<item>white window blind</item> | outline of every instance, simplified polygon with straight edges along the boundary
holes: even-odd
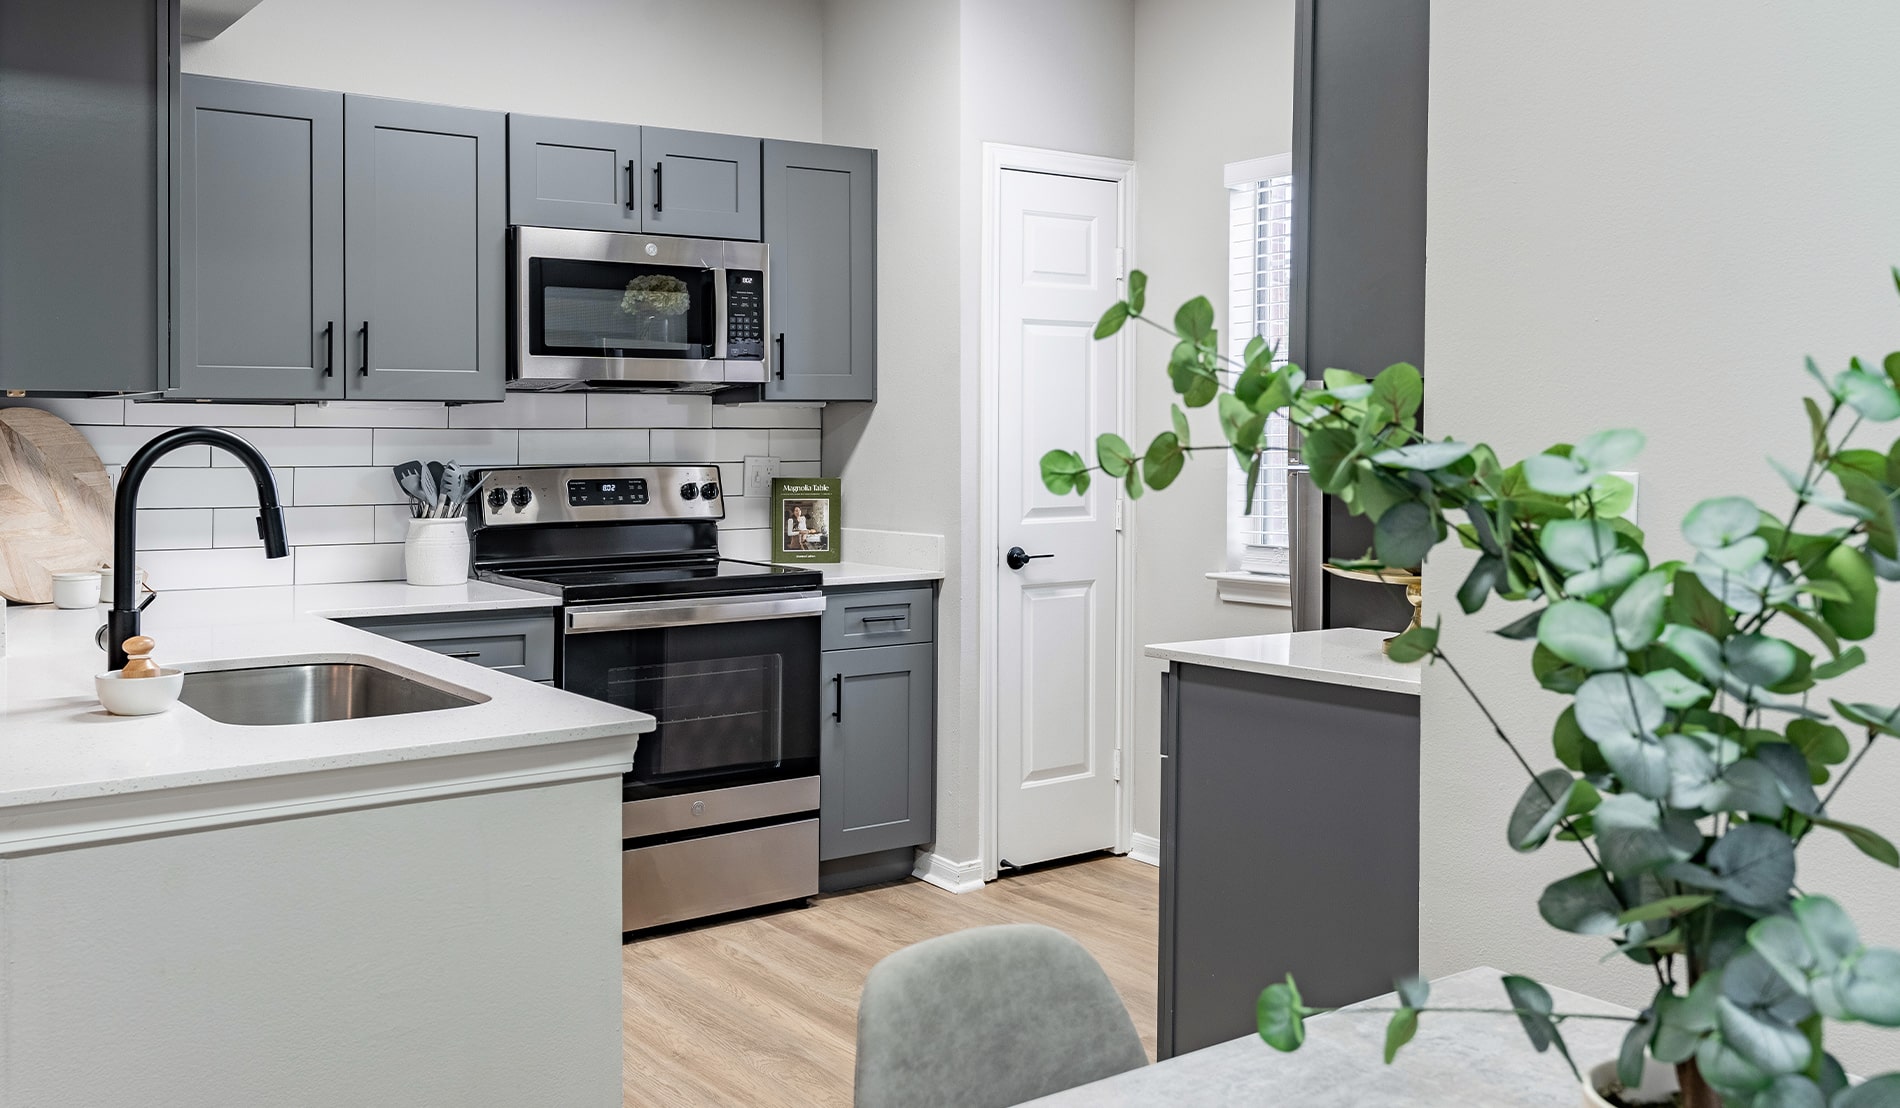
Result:
[[[1291,155],[1281,155],[1228,165],[1226,175],[1229,203],[1229,310],[1230,356],[1239,361],[1252,337],[1261,336],[1275,349],[1275,364],[1285,363],[1290,309],[1292,192]],[[1229,505],[1228,542],[1230,568],[1261,574],[1288,575],[1291,561],[1286,472],[1288,424],[1278,413],[1268,421],[1259,477],[1251,502],[1246,495],[1246,470],[1229,451]]]

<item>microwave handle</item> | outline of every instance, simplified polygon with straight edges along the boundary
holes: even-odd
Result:
[[[630,158],[626,164],[627,196],[625,206],[627,211],[632,212],[636,210],[635,193],[635,182],[636,160]]]

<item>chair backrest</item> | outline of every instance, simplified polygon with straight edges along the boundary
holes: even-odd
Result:
[[[868,974],[859,1008],[855,1090],[857,1108],[1001,1108],[1146,1065],[1147,1056],[1125,1006],[1097,962],[1078,942],[1057,930],[1037,925],[1005,925],[972,929],[920,942],[883,959]]]

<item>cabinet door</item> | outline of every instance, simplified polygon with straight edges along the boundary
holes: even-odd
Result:
[[[632,232],[641,231],[640,126],[511,114],[508,118],[509,223],[522,225]]]
[[[175,191],[178,234],[175,243],[178,313],[174,328],[176,351],[172,396],[191,398],[298,400],[340,399],[346,394],[342,364],[343,292],[343,94],[187,75],[183,77]]]
[[[764,234],[770,253],[771,370],[763,392],[767,400],[874,400],[876,387],[876,158],[875,151],[769,140],[764,143]]]
[[[178,19],[178,0],[71,0],[59,3],[0,3],[0,389],[57,392],[157,391],[165,386],[170,308],[168,192]]]
[[[916,645],[825,652],[823,656],[820,828],[822,861],[927,843],[934,830],[934,646]]]
[[[761,229],[760,170],[760,139],[648,127],[642,129],[641,142],[643,165],[643,230],[648,233],[758,241]]]
[[[445,401],[502,400],[505,382],[503,279],[506,223],[505,117],[499,113],[350,95],[345,97],[345,307],[348,375],[347,392],[352,399]]]

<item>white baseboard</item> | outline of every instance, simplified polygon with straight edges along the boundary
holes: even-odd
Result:
[[[1137,832],[1132,834],[1128,857],[1158,867],[1160,863],[1160,845],[1158,837]]]
[[[931,852],[919,851],[913,876],[953,893],[964,893],[980,889],[984,886],[982,862],[978,861],[956,862]]]

